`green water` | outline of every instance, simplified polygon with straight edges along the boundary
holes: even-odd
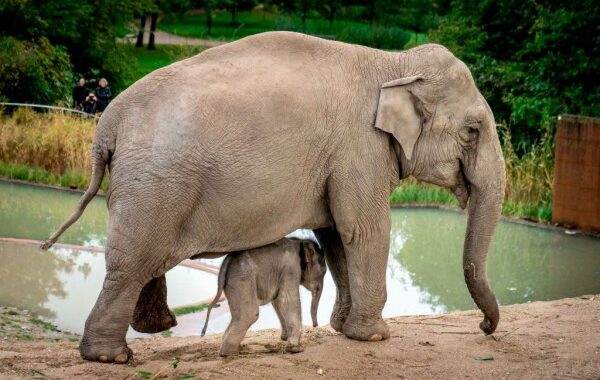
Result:
[[[44,240],[65,221],[74,210],[82,194],[77,192],[63,191],[35,186],[11,183],[4,181],[0,181],[0,236],[27,239]],[[98,196],[91,201],[82,217],[61,236],[60,242],[82,245],[104,246],[105,241],[108,216],[105,198]]]
[[[390,257],[387,274],[388,300],[384,309],[384,316],[437,313],[475,308],[464,283],[462,271],[462,248],[466,217],[463,213],[432,209],[398,209],[392,211],[392,227]],[[491,285],[501,305],[600,293],[600,239],[580,235],[570,236],[559,230],[542,228],[501,221],[494,237],[489,257],[488,270]],[[68,300],[74,297],[75,291],[86,278],[96,278],[86,289],[88,301],[83,308],[72,307],[78,323],[84,321],[101,286],[104,260],[102,255],[60,250],[48,253],[33,247],[21,248],[0,242],[0,303],[19,303],[23,307],[42,310],[54,299]],[[0,236],[43,240],[67,218],[78,202],[80,194],[0,181]],[[65,243],[102,246],[105,241],[107,213],[104,197],[96,197],[88,207],[82,218],[65,233],[60,241]],[[178,292],[189,293],[189,288],[198,289],[198,297],[212,294],[216,281],[213,277],[197,277],[198,281],[190,283],[187,274],[175,274],[169,276],[180,286],[170,288],[169,296],[178,297]],[[319,319],[322,323],[328,320],[335,297],[335,287],[328,273],[319,310]],[[253,328],[277,327],[277,316],[267,308]],[[226,327],[228,315],[211,321],[212,331],[221,331]],[[309,322],[308,309],[310,298],[309,292],[302,292],[303,319]],[[52,316],[56,308],[48,307],[47,315]],[[11,278],[15,285],[8,285],[7,278]]]

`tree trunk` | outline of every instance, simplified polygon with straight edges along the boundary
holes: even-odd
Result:
[[[302,32],[305,33],[306,33],[306,12],[302,12],[301,18],[302,22]]]
[[[372,25],[375,17],[375,0],[370,0],[369,3],[369,14],[368,12],[369,21],[370,25]]]
[[[206,22],[207,36],[211,36],[212,28],[212,11],[207,1],[206,12]]]
[[[330,4],[328,19],[329,19],[329,32],[331,35],[334,20],[335,12],[336,11],[335,6],[332,1]]]
[[[137,38],[136,42],[135,47],[143,47],[143,39],[145,31],[146,17],[144,13],[140,18],[140,27]]]
[[[156,49],[155,44],[155,34],[157,21],[158,17],[158,13],[153,13],[151,16],[151,21],[150,32],[149,37],[148,50],[154,50]]]
[[[238,11],[237,4],[234,4],[232,7],[231,11],[232,13],[232,17],[231,22],[232,26],[237,26],[238,24]]]
[[[302,0],[301,5],[301,12],[302,32],[305,33],[306,33],[306,27],[307,9],[308,7],[307,0]]]

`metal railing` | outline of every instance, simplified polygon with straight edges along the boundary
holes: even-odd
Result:
[[[84,112],[79,110],[63,107],[54,106],[37,104],[23,103],[0,102],[0,106],[19,107],[39,108],[44,109],[59,110],[59,111],[75,113],[88,117],[92,117],[98,119],[99,117],[95,115]]]

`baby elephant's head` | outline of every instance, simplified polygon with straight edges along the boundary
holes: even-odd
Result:
[[[301,256],[302,274],[301,281],[302,285],[312,293],[311,314],[314,327],[318,326],[317,315],[318,304],[322,293],[324,278],[326,271],[326,265],[324,253],[321,249],[315,242],[308,240],[302,242],[301,249]]]

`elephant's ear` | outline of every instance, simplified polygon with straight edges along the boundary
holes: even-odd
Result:
[[[407,159],[411,159],[414,146],[421,132],[422,128],[421,118],[417,111],[416,97],[407,90],[406,85],[414,82],[422,78],[416,76],[411,76],[384,83],[381,88],[376,118],[375,123],[375,127],[388,133],[392,134],[401,146]]]
[[[317,260],[317,253],[314,246],[312,242],[306,241],[305,240],[302,244],[303,256],[306,263],[310,266],[314,265],[316,260]]]

